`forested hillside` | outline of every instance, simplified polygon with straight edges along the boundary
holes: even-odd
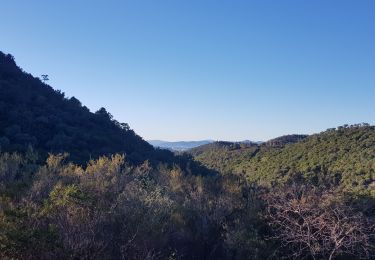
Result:
[[[69,160],[83,164],[91,158],[97,158],[101,155],[109,155],[115,153],[125,153],[131,162],[140,163],[146,160],[173,160],[172,152],[156,150],[139,136],[125,123],[120,123],[113,119],[110,113],[103,108],[94,113],[90,112],[88,108],[82,105],[79,100],[73,97],[67,99],[61,91],[55,90],[45,83],[20,69],[16,64],[13,57],[0,52],[0,151],[7,152],[25,152],[31,147],[38,152],[41,158],[46,158],[48,152],[56,153],[65,152],[70,153]]]
[[[250,143],[238,143],[219,141],[213,143],[200,146],[192,149],[188,151],[196,160],[200,162],[207,167],[218,171],[224,174],[232,173],[234,169],[234,166],[239,164],[244,161],[250,160],[258,151],[260,147],[256,144]]]
[[[196,160],[200,162],[210,169],[213,169],[225,174],[228,173],[233,173],[236,166],[253,158],[261,149],[278,148],[282,148],[288,144],[295,143],[304,139],[307,138],[307,135],[286,135],[268,141],[263,143],[247,142],[235,142],[219,141],[194,148],[189,150],[188,154],[194,156]]]
[[[231,143],[216,143],[192,149],[190,153],[200,162],[210,168],[226,173],[244,174],[248,180],[264,185],[286,182],[292,178],[301,178],[316,185],[338,185],[348,192],[356,194],[375,196],[375,127],[367,124],[356,125],[333,128],[319,134],[315,134],[308,137],[304,136],[290,136],[278,138],[259,145],[243,146]]]

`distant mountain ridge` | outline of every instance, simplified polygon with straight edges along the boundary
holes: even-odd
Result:
[[[222,141],[216,141],[209,139],[205,140],[191,141],[174,141],[152,140],[148,140],[149,143],[156,148],[166,149],[174,151],[185,151],[196,148],[202,146],[208,145],[213,143],[220,142],[238,144],[260,144],[264,142],[260,141],[255,141],[245,140],[236,142]]]
[[[183,151],[191,149],[196,147],[214,142],[213,140],[209,140],[189,141],[178,141],[170,142],[172,141],[154,140],[148,140],[149,143],[153,146],[157,148],[159,148],[177,151]]]

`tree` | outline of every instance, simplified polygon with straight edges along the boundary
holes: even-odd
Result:
[[[42,80],[45,84],[49,79],[49,76],[47,74],[43,74],[42,76],[41,74]]]
[[[350,204],[337,199],[337,195],[334,190],[323,191],[314,187],[293,184],[285,186],[281,188],[277,188],[264,195],[266,206],[265,216],[274,232],[271,237],[279,241],[286,252],[282,253],[294,258],[312,257],[314,259],[332,259],[339,255],[351,255],[362,256],[368,258],[374,255],[374,246],[373,241],[375,229],[373,221],[357,210]]]
[[[102,117],[107,119],[108,120],[112,120],[113,118],[113,116],[103,107],[102,107],[97,111],[94,113],[97,115],[102,116]]]

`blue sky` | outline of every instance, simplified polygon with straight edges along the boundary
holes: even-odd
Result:
[[[118,121],[128,122],[133,129],[146,139],[183,140],[209,139],[226,140],[264,140],[285,134],[318,132],[337,125],[365,122],[375,124],[375,1],[370,0],[304,1],[176,0],[95,1],[89,0],[40,1],[2,0],[0,20],[0,50],[14,55],[18,64],[33,75],[49,74],[52,87],[64,91],[68,97],[75,96],[93,111],[103,106],[111,112]]]

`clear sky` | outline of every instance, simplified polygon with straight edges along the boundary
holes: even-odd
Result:
[[[135,131],[146,139],[183,140],[209,139],[226,140],[264,140],[285,134],[318,132],[337,125],[365,122],[375,124],[375,0],[272,1],[230,0],[135,0],[131,1],[87,0],[42,1],[0,0],[0,50],[14,55],[18,64],[25,70],[36,76],[47,73],[50,77],[50,85],[65,92],[68,97],[75,96],[94,112],[103,105],[119,121],[128,123]]]

